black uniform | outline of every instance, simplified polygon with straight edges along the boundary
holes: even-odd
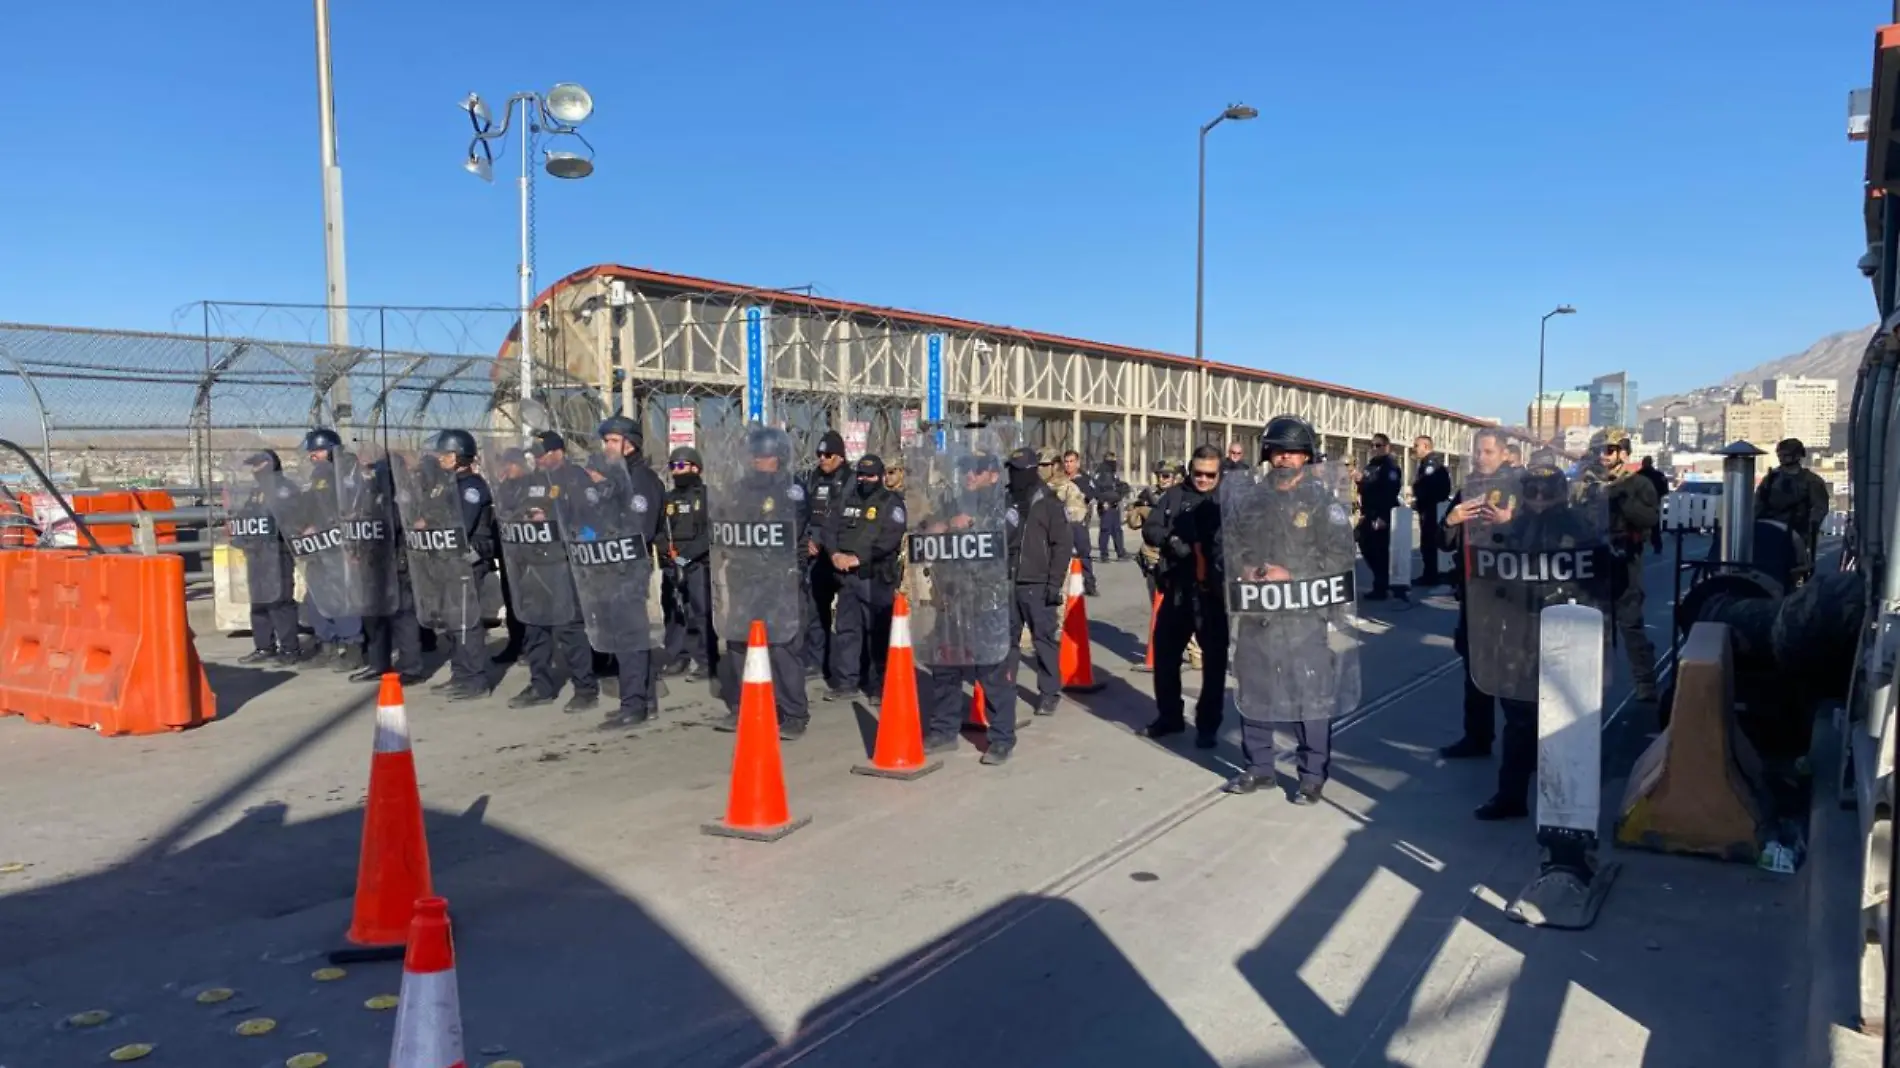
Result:
[[[641,641],[636,648],[611,650],[617,662],[620,699],[618,715],[608,717],[608,723],[637,723],[657,713],[658,701],[655,684],[656,673],[652,653]],[[636,452],[625,457],[625,464],[630,477],[631,508],[636,534],[650,547],[658,540],[666,491],[658,475],[647,463],[642,453]]]
[[[293,557],[276,524],[269,504],[273,499],[294,497],[299,490],[277,468],[275,455],[269,455],[270,466],[256,471],[258,482],[227,520],[227,535],[231,545],[245,554],[247,584],[251,600],[250,617],[255,653],[274,654],[288,663],[301,657],[295,589],[295,566]]]
[[[561,691],[563,673],[574,687],[567,711],[578,712],[597,707],[599,688],[593,658],[555,506],[558,495],[584,494],[589,482],[580,468],[565,464],[550,470],[533,470],[519,478],[506,480],[495,486],[499,514],[512,518],[499,524],[500,538],[506,548],[503,561],[512,561],[510,617],[517,616],[515,596],[544,614],[532,621],[521,619],[521,651],[529,666],[529,691],[510,702],[516,706],[548,703]]]
[[[1377,599],[1389,596],[1392,512],[1399,502],[1403,475],[1396,461],[1388,454],[1374,457],[1367,463],[1360,486],[1361,520],[1359,530],[1359,545],[1371,572],[1373,583],[1368,598]]]
[[[821,673],[832,689],[842,688],[842,675],[833,660],[830,638],[834,620],[834,603],[839,593],[839,577],[832,567],[827,553],[821,550],[815,555],[807,554],[804,559],[804,581],[809,594],[810,606],[805,618],[806,636],[803,658],[808,671]],[[808,533],[814,538],[829,525],[833,513],[843,500],[853,492],[851,466],[842,462],[837,470],[828,475],[815,466],[807,475],[802,488],[809,515]],[[835,451],[842,454],[843,449],[841,436],[835,444]],[[821,446],[831,445],[829,434]]]
[[[1443,584],[1447,578],[1439,572],[1439,556],[1443,546],[1442,529],[1437,512],[1438,506],[1447,502],[1452,495],[1449,469],[1441,453],[1433,451],[1419,462],[1413,486],[1413,498],[1417,513],[1423,569],[1421,576],[1416,584],[1420,586],[1433,586]]]
[[[1495,739],[1498,701],[1478,687],[1471,672],[1466,584],[1461,579],[1455,584],[1460,610],[1454,633],[1454,650],[1462,659],[1464,685],[1462,735],[1456,742],[1441,748],[1441,755],[1452,760],[1488,755]],[[1456,565],[1461,577],[1468,557],[1462,524],[1440,523],[1439,530],[1441,543],[1446,550],[1456,554],[1458,561]],[[1515,511],[1518,505],[1517,494],[1500,486],[1492,491],[1495,496],[1492,504],[1509,511]],[[1448,501],[1447,516],[1464,502],[1462,489]],[[1534,705],[1531,711],[1534,729]]]
[[[1203,657],[1203,685],[1196,709],[1197,744],[1212,746],[1223,718],[1229,644],[1229,631],[1222,566],[1221,521],[1219,502],[1213,494],[1200,492],[1191,483],[1170,488],[1161,496],[1143,529],[1143,541],[1159,551],[1155,578],[1162,600],[1156,619],[1154,641],[1155,692],[1158,716],[1146,731],[1153,738],[1185,731],[1182,691],[1182,660],[1191,636],[1197,636]]]
[[[1092,481],[1096,494],[1094,501],[1099,519],[1098,552],[1104,559],[1108,559],[1112,543],[1115,560],[1128,559],[1123,531],[1122,510],[1130,490],[1128,484],[1119,478],[1116,460],[1103,460]]]
[[[716,642],[711,623],[711,577],[708,559],[712,541],[707,510],[706,487],[698,474],[681,474],[674,477],[675,487],[666,495],[665,514],[657,549],[663,562],[663,606],[665,613],[665,653],[670,669],[689,667],[696,676],[710,675],[717,663]]]
[[[831,669],[837,676],[836,684],[826,693],[829,699],[843,698],[861,690],[874,698],[880,695],[896,586],[900,576],[898,556],[906,526],[903,497],[879,483],[859,483],[850,495],[837,502],[819,538],[822,555],[841,553],[854,555],[859,563],[847,571],[837,572],[838,590],[835,631],[832,637]],[[868,454],[857,461],[857,474],[883,476],[883,465],[877,457]]]
[[[1059,616],[1073,553],[1073,543],[1065,511],[1036,470],[1037,455],[1031,450],[1020,450],[1010,458],[1008,469],[1010,505],[1006,513],[1008,558],[1014,586],[1011,601],[1006,676],[1013,684],[1021,654],[1022,627],[1028,626],[1037,662],[1038,715],[1054,712],[1061,697]]]
[[[471,558],[464,565],[472,569],[477,589],[485,577],[498,568],[499,545],[492,494],[485,479],[467,468],[455,472],[455,488]],[[481,619],[468,620],[472,625],[446,634],[451,644],[451,678],[454,683],[487,689],[488,658],[485,632]]]
[[[397,587],[396,611],[386,615],[371,615],[363,618],[365,644],[363,669],[350,676],[355,681],[372,681],[392,670],[400,670],[406,682],[422,678],[423,645],[420,625],[417,619],[407,553],[399,548],[394,553],[394,570]],[[386,460],[371,467],[373,483],[378,486],[389,530],[401,530],[402,526]]]
[[[351,532],[348,524],[342,524],[339,504],[340,480],[344,472],[338,471],[335,461],[338,449],[330,448],[330,459],[312,462],[305,500],[308,506],[309,518],[307,524],[318,530],[339,527],[346,538],[342,551],[366,571],[371,570],[360,562],[392,552],[389,545],[369,545],[347,540]],[[307,590],[306,604],[316,640],[321,648],[328,651],[327,661],[333,671],[347,671],[362,667],[363,661],[364,624],[361,616],[349,615],[332,617],[325,615]],[[358,461],[352,456],[347,461],[346,471],[353,471]],[[395,549],[395,556],[401,557],[400,549]]]
[[[1344,536],[1347,519],[1343,506],[1323,483],[1305,478],[1283,493],[1290,499],[1265,512],[1260,521],[1270,525],[1267,530],[1250,534],[1255,543],[1268,549],[1265,559],[1241,561],[1246,568],[1275,564],[1298,576],[1319,576],[1350,572],[1354,566],[1352,543]],[[1317,710],[1308,705],[1302,713],[1280,720],[1280,710],[1268,709],[1265,719],[1242,715],[1242,750],[1248,772],[1258,779],[1273,782],[1276,747],[1276,721],[1291,729],[1301,785],[1317,791],[1329,780],[1333,720],[1327,715],[1312,715]],[[1237,655],[1263,658],[1265,671],[1304,673],[1331,660],[1327,615],[1317,612],[1269,617],[1243,617],[1237,625]],[[1302,693],[1306,687],[1288,681],[1279,692]],[[1337,507],[1338,528],[1328,529],[1328,512]],[[1252,678],[1244,664],[1240,669],[1241,676]]]
[[[748,471],[732,489],[721,486],[721,527],[737,527],[764,524],[770,529],[788,521],[792,523],[791,543],[800,548],[811,541],[811,510],[804,485],[757,469]],[[782,636],[767,625],[767,642],[775,704],[783,739],[801,737],[810,719],[802,652],[803,636]],[[721,543],[723,575],[730,590],[756,590],[787,582],[788,567],[770,553],[735,552]],[[718,663],[721,695],[730,712],[714,729],[736,732],[743,689],[742,670],[748,654],[749,634],[722,634],[725,650]]]

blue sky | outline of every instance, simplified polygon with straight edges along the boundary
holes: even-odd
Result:
[[[596,177],[538,189],[538,281],[606,260],[771,287],[812,284],[823,294],[1185,353],[1192,351],[1196,127],[1233,99],[1259,107],[1260,120],[1219,127],[1209,140],[1207,348],[1210,357],[1400,394],[1478,415],[1518,416],[1534,385],[1538,317],[1560,301],[1581,312],[1552,326],[1549,379],[1558,386],[1627,367],[1648,395],[1712,380],[1872,319],[1858,210],[1864,154],[1844,139],[1846,92],[1866,82],[1884,0],[1538,3],[1505,0],[1147,3],[594,3],[551,5],[331,0],[352,300],[489,306],[514,299],[515,203],[508,181],[486,186],[461,171],[467,126],[453,105],[472,88],[490,97],[575,79],[595,93]],[[18,153],[0,173],[0,320],[165,330],[179,306],[200,299],[321,301],[323,267],[311,4],[95,2],[14,5],[0,50]]]

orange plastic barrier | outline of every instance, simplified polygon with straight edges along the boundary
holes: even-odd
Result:
[[[84,491],[71,494],[67,499],[72,512],[83,518],[90,514],[118,514],[142,511],[170,511],[177,507],[170,492],[159,490],[122,490],[118,491]],[[130,547],[133,543],[134,527],[130,524],[89,524],[89,528],[100,545],[106,547]],[[171,522],[155,523],[156,540],[163,545],[177,542],[177,526]],[[21,505],[29,516],[34,514],[36,498],[45,494],[20,493]],[[29,531],[24,534],[24,544],[36,544],[36,537]],[[48,500],[56,517],[64,519],[55,502]]]
[[[0,551],[0,715],[20,715],[34,722],[95,729],[103,735],[152,734],[191,728],[215,718],[216,704],[186,620],[182,560],[174,555],[148,556],[88,553],[70,550]]]

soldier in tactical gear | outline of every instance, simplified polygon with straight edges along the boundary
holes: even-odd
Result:
[[[846,465],[844,440],[837,430],[827,430],[819,440],[816,465],[807,475],[800,487],[808,506],[806,559],[802,580],[811,604],[805,618],[806,635],[803,655],[808,674],[821,674],[832,690],[845,689],[840,666],[834,663],[831,636],[834,624],[834,608],[841,580],[818,543],[819,534],[829,525],[832,515],[850,494],[853,477],[851,469]]]
[[[1250,794],[1275,777],[1276,725],[1292,729],[1300,780],[1288,800],[1303,805],[1317,802],[1329,777],[1332,718],[1357,707],[1360,694],[1357,631],[1354,619],[1355,565],[1346,471],[1317,461],[1317,436],[1308,423],[1290,415],[1269,421],[1261,440],[1262,472],[1235,471],[1223,476],[1220,495],[1228,609],[1234,620],[1235,667],[1245,769],[1224,788],[1231,794]]]
[[[1007,544],[1010,571],[1014,578],[1009,629],[1011,651],[1005,673],[1013,682],[1022,652],[1020,638],[1026,625],[1036,662],[1038,702],[1034,713],[1049,716],[1057,710],[1061,697],[1059,608],[1063,603],[1074,543],[1066,513],[1040,471],[1044,465],[1039,453],[1023,447],[1010,455],[1007,467]]]
[[[1202,653],[1202,690],[1196,706],[1196,747],[1214,748],[1224,713],[1229,633],[1222,568],[1221,515],[1217,494],[1221,477],[1220,452],[1209,444],[1194,449],[1186,483],[1164,492],[1143,528],[1143,543],[1158,550],[1157,586],[1163,598],[1156,614],[1154,645],[1155,690],[1158,716],[1144,731],[1150,738],[1160,738],[1186,731],[1181,692],[1182,658],[1192,638],[1198,637]],[[1275,437],[1275,447],[1317,449],[1309,441]]]
[[[1661,521],[1661,502],[1651,481],[1629,468],[1630,445],[1627,439],[1603,440],[1598,453],[1602,462],[1588,466],[1579,481],[1588,486],[1601,482],[1609,512],[1615,623],[1629,659],[1636,701],[1653,703],[1658,698],[1654,648],[1647,635],[1644,617],[1645,600],[1642,554],[1651,532]]]
[[[1046,477],[1059,503],[1063,506],[1073,541],[1072,556],[1082,562],[1084,575],[1084,595],[1092,597],[1099,594],[1089,546],[1088,522],[1093,486],[1087,475],[1082,472],[1079,452],[1068,450],[1057,457],[1054,449],[1048,449],[1046,454],[1057,462],[1047,469]]]
[[[301,659],[293,557],[272,515],[271,501],[293,499],[300,490],[282,474],[282,463],[276,452],[268,449],[247,455],[242,463],[254,480],[248,489],[227,484],[226,536],[231,546],[243,552],[254,649],[238,663],[254,664],[269,660],[288,667]]]
[[[487,673],[489,662],[480,593],[483,579],[497,568],[499,549],[492,492],[486,480],[472,470],[478,450],[473,436],[463,429],[448,429],[436,433],[416,456],[393,458],[392,464],[418,622],[450,641],[450,676],[440,687],[449,701],[470,700],[486,696],[490,689]]]
[[[754,622],[764,626],[781,740],[801,738],[809,725],[809,709],[800,652],[805,639],[801,615],[809,608],[808,594],[797,581],[809,545],[807,488],[792,475],[792,441],[783,430],[752,424],[738,440],[716,438],[710,451],[712,484],[707,488],[711,525],[714,628],[727,644],[719,663],[722,696],[730,712],[714,729],[737,732],[742,691],[741,669],[747,657],[749,632]]]
[[[553,702],[562,687],[562,674],[573,684],[573,694],[562,711],[577,714],[597,708],[599,688],[578,595],[559,521],[558,503],[562,497],[584,493],[589,482],[581,471],[566,460],[566,439],[552,430],[534,436],[528,453],[512,448],[503,454],[499,480],[494,489],[504,571],[511,576],[509,612],[520,619],[522,652],[529,669],[529,686],[509,700],[509,708],[535,707]]]
[[[1787,438],[1777,444],[1776,453],[1779,466],[1768,474],[1757,487],[1755,506],[1755,520],[1781,521],[1800,539],[1799,572],[1804,575],[1811,572],[1823,522],[1830,511],[1830,497],[1826,480],[1800,465],[1807,452],[1804,443],[1798,438]]]
[[[711,623],[711,587],[708,557],[712,544],[702,457],[696,448],[682,446],[674,449],[668,459],[674,488],[668,491],[658,550],[664,564],[662,597],[666,613],[665,652],[668,675],[686,674],[688,681],[700,681],[712,676],[717,664],[716,640]]]
[[[898,554],[907,524],[903,498],[883,486],[884,464],[876,454],[865,454],[856,462],[856,492],[836,505],[819,540],[840,583],[831,664],[840,680],[823,695],[827,701],[845,700],[864,693],[874,705],[880,698],[889,624],[899,572]]]

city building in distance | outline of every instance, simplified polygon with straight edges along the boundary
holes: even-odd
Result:
[[[1783,409],[1783,436],[1799,438],[1813,450],[1827,450],[1831,444],[1831,428],[1837,413],[1837,384],[1834,380],[1801,376],[1775,378],[1764,381],[1763,398],[1779,402]]]

